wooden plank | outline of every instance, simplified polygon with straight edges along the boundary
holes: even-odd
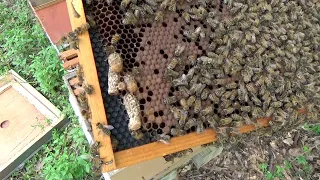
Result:
[[[63,63],[63,67],[64,69],[68,69],[76,66],[79,62],[79,58],[77,57],[75,58],[74,58],[70,60],[68,60]]]
[[[103,133],[99,133],[99,131],[95,125],[99,122],[104,124],[107,120],[102,97],[96,68],[90,39],[89,34],[86,30],[86,32],[79,36],[79,52],[78,56],[80,65],[82,66],[85,78],[89,85],[93,86],[94,93],[88,96],[88,103],[90,107],[92,115],[92,127],[95,140],[101,142],[101,147],[99,150],[101,158],[107,163],[102,166],[103,171],[104,173],[106,168],[112,170],[116,168],[113,151],[111,144],[111,140],[109,136],[104,136]],[[68,11],[72,27],[74,29],[85,23],[86,23],[86,19],[83,7],[82,0],[67,0]],[[77,7],[77,11],[80,15],[80,18],[75,18],[73,14],[73,9],[72,2]]]
[[[192,133],[182,136],[173,138],[170,140],[170,144],[165,144],[158,142],[156,142],[141,146],[121,151],[114,153],[117,168],[121,168],[125,167],[146,161],[159,157],[180,151],[190,148],[209,143],[213,142],[217,140],[216,136],[216,132],[211,129],[209,130],[205,130],[202,134]],[[253,125],[245,125],[239,128],[238,129],[240,133],[247,133],[256,129],[256,128],[260,128],[269,126],[269,122],[272,121],[270,117],[266,118],[261,118],[257,120],[257,127]],[[306,113],[306,109],[299,109],[298,112],[299,114]],[[107,172],[113,169],[103,169]]]
[[[78,52],[80,51],[73,49],[72,49],[59,53],[59,55],[58,55],[60,59],[65,60],[71,59],[78,56]]]
[[[80,84],[80,82],[79,78],[75,77],[73,78],[68,81],[71,87],[72,86]]]

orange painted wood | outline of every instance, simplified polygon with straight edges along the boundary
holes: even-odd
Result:
[[[92,50],[91,42],[89,37],[89,33],[87,31],[79,36],[79,51],[78,55],[79,59],[79,62],[83,69],[85,79],[87,83],[93,87],[94,93],[87,96],[88,98],[88,103],[90,107],[92,120],[91,119],[94,139],[102,144],[100,149],[99,147],[100,157],[107,163],[102,166],[102,171],[106,173],[106,169],[116,169],[113,151],[111,144],[111,140],[109,136],[105,136],[102,132],[100,132],[96,125],[98,123],[103,123],[107,122],[107,119],[105,111],[98,78],[95,62]],[[85,23],[86,23],[86,19],[83,7],[82,0],[66,0],[67,5],[70,19],[73,30]],[[79,18],[74,17],[72,3],[74,3],[78,9],[76,9],[80,16]]]
[[[71,59],[78,56],[78,52],[80,51],[73,49],[72,49],[59,53],[59,55],[58,55],[61,60],[66,60]]]
[[[180,151],[197,146],[213,142],[217,140],[216,133],[214,130],[210,129],[211,130],[205,130],[202,134],[192,133],[183,136],[172,138],[169,145],[158,142],[156,142],[141,146],[121,151],[117,152],[114,154],[116,162],[116,168],[122,168],[149,160],[166,155]],[[269,122],[272,121],[270,117],[266,118],[261,118],[257,120],[257,127],[253,125],[245,125],[237,129],[241,133],[247,133],[256,129],[256,128],[260,128],[269,126]],[[302,113],[306,113],[306,109],[301,109],[297,111],[301,114]],[[113,169],[108,169],[109,172]]]
[[[64,69],[68,69],[76,66],[79,62],[79,58],[77,57],[75,58],[74,58],[70,60],[68,60],[63,63],[63,67]]]
[[[71,31],[71,27],[70,22],[68,18],[68,10],[65,1],[60,1],[62,2],[55,3],[38,10],[37,11],[34,7],[33,9],[41,23],[42,27],[43,27],[53,43],[57,43],[62,36]]]

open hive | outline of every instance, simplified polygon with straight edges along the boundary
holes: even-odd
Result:
[[[125,166],[215,140],[214,133],[210,130],[198,135],[192,132],[196,130],[200,133],[202,128],[214,127],[217,132],[222,134],[231,126],[233,133],[249,131],[253,127],[244,124],[259,124],[259,117],[270,117],[262,120],[262,125],[266,125],[272,116],[280,125],[275,127],[289,127],[301,123],[297,110],[306,106],[311,118],[315,118],[318,113],[319,69],[319,54],[318,50],[319,38],[319,14],[315,11],[320,5],[312,2],[304,4],[299,4],[293,1],[283,2],[275,1],[269,2],[263,1],[233,2],[224,7],[221,1],[213,1],[177,2],[173,0],[169,3],[177,3],[175,9],[168,5],[171,10],[164,10],[164,19],[153,23],[153,15],[143,21],[131,24],[122,20],[128,17],[128,8],[120,9],[121,1],[110,2],[94,1],[86,5],[85,12],[93,17],[98,27],[89,30],[95,62],[108,123],[114,127],[110,136],[120,142],[115,149],[115,163],[112,156],[104,153],[102,158],[106,157],[108,164],[104,167],[104,171]],[[122,56],[124,68],[122,73],[126,74],[140,71],[135,76],[138,86],[138,90],[134,95],[139,99],[144,138],[137,140],[131,136],[128,130],[128,115],[120,98],[127,92],[121,91],[119,96],[109,96],[108,91],[108,55],[104,48],[111,45],[111,39],[114,34],[120,34],[120,40],[115,46],[115,51]],[[182,111],[181,102],[175,102],[170,105],[163,104],[163,100],[169,97],[175,97],[179,100],[188,99],[194,95],[198,101],[202,98],[200,112],[195,112],[195,103]],[[172,129],[183,131],[190,134],[175,138],[167,145],[156,143],[140,146],[155,141],[160,134],[173,134]],[[187,81],[185,85],[189,91],[196,85],[203,87],[193,93],[184,95],[178,85],[173,85],[177,82]],[[181,59],[178,65],[174,69],[173,75],[168,76],[168,65],[177,56]],[[173,115],[176,109],[180,112],[185,111],[189,117],[186,123]],[[193,17],[189,23],[185,21],[185,12],[189,12],[191,16],[195,16],[202,7],[202,17]],[[175,55],[175,51],[178,46],[186,47],[182,55]],[[141,154],[154,149],[160,149],[152,155],[148,154],[143,159]],[[137,1],[138,5],[155,3],[150,1]],[[155,13],[159,12],[157,5],[163,4],[163,0],[153,7]],[[189,120],[196,120],[190,126],[184,127]],[[106,123],[101,119],[96,121],[93,114],[93,124],[99,122]],[[292,26],[294,21],[299,21],[302,25]],[[202,97],[204,89],[211,95]],[[88,67],[84,66],[85,76],[89,73]],[[80,37],[79,45],[80,53],[83,45]],[[189,61],[191,56],[195,56],[196,61]],[[89,97],[89,104],[92,110],[92,101]],[[202,111],[209,106],[209,112]],[[193,80],[197,74],[200,79]],[[186,78],[187,74],[191,74],[191,78]],[[313,102],[309,102],[310,98],[315,98]],[[74,22],[81,22],[81,17]],[[201,28],[199,34],[195,32]],[[186,146],[179,146],[184,142]],[[138,157],[124,157],[129,155]]]

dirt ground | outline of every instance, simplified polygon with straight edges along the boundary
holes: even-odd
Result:
[[[272,134],[270,129],[267,128],[241,137],[232,139],[234,143],[224,144],[224,150],[218,157],[213,159],[208,163],[199,169],[198,169],[191,163],[179,170],[179,179],[197,180],[226,179],[242,179],[246,180],[265,179],[286,179],[290,180],[301,179],[309,179],[320,180],[320,139],[319,132],[312,131],[309,127],[304,126],[303,128],[295,129],[288,133],[276,133]]]

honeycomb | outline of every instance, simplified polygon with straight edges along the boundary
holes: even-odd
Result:
[[[312,26],[311,22],[318,22],[317,15],[313,15],[306,10],[305,16],[297,17],[301,15],[300,8],[309,9],[305,7],[299,7],[295,1],[286,2],[272,1],[271,5],[263,1],[249,6],[241,3],[232,3],[227,8],[223,7],[223,1],[212,1],[204,7],[209,12],[215,11],[210,17],[214,17],[209,25],[208,17],[205,21],[193,21],[186,23],[182,16],[185,11],[203,8],[200,4],[207,2],[204,0],[179,4],[175,12],[165,12],[164,21],[158,22],[145,21],[136,26],[123,24],[123,17],[128,19],[128,15],[120,9],[120,1],[115,1],[110,5],[106,2],[94,1],[85,8],[86,14],[93,16],[98,26],[90,32],[101,87],[109,123],[115,127],[111,134],[120,142],[117,150],[122,150],[154,141],[159,134],[170,134],[173,127],[184,126],[187,133],[195,131],[200,132],[209,125],[215,128],[214,120],[218,127],[218,135],[228,128],[238,127],[244,124],[256,123],[257,118],[273,116],[279,124],[293,125],[298,118],[295,110],[308,105],[308,111],[314,109],[315,105],[306,101],[313,96],[317,96],[318,91],[313,80],[318,79],[319,62],[318,45],[310,46],[310,37],[316,45],[319,40],[319,25]],[[120,98],[127,92],[121,91],[119,96],[108,96],[107,91],[108,69],[106,47],[111,45],[111,38],[118,33],[121,37],[115,48],[124,60],[124,71],[121,75],[133,72],[138,83],[138,90],[135,94],[139,101],[142,118],[142,130],[145,136],[140,142],[133,139],[127,129],[128,117]],[[188,126],[182,125],[175,118],[168,105],[163,100],[174,95],[180,101],[183,95],[178,88],[171,87],[171,81],[165,80],[165,74],[178,46],[182,46],[186,48],[180,57],[183,61],[174,68],[180,78],[189,73],[194,64],[188,61],[188,56],[197,55],[196,67],[200,70],[195,73],[203,78],[187,82],[191,87],[196,83],[203,83],[210,93],[220,100],[201,100],[201,110],[208,106],[213,110],[206,114],[194,109],[188,109]],[[186,35],[187,30],[191,34],[201,26],[201,33],[206,33],[192,42]],[[277,30],[269,25],[273,23],[280,23],[283,27]],[[301,21],[302,25],[293,26],[289,21],[288,14],[291,21]],[[183,103],[177,102],[172,105],[179,108]],[[197,99],[203,90],[198,88]],[[288,123],[284,123],[285,119],[294,119]],[[241,11],[250,11],[246,15]],[[245,17],[253,18],[249,22]],[[274,18],[272,13],[280,17]],[[240,11],[235,17],[234,13]],[[299,56],[295,59],[293,54]],[[192,92],[187,96],[196,94]],[[299,46],[300,51],[294,46]],[[271,6],[282,6],[273,8]],[[316,55],[311,54],[312,50]],[[262,17],[258,17],[259,12]],[[206,63],[204,58],[208,58]],[[249,106],[249,110],[244,109]],[[317,113],[313,114],[315,118]],[[306,37],[306,41],[302,41]]]
[[[173,115],[167,106],[163,103],[163,99],[169,96],[178,95],[170,82],[166,82],[163,77],[164,71],[172,58],[177,45],[181,45],[185,46],[185,52],[180,58],[185,59],[190,55],[199,55],[207,54],[205,50],[208,46],[210,41],[208,37],[204,39],[199,39],[195,42],[192,42],[183,35],[183,30],[188,29],[193,30],[200,26],[206,31],[211,31],[212,29],[202,22],[192,21],[188,24],[182,19],[182,10],[199,6],[194,4],[185,5],[173,12],[167,12],[163,22],[139,24],[138,26],[128,25],[123,25],[122,20],[124,16],[124,12],[120,8],[120,1],[114,1],[111,6],[102,1],[93,1],[91,5],[85,8],[85,12],[93,17],[98,26],[89,30],[93,50],[105,107],[107,114],[108,123],[115,127],[112,131],[112,135],[116,137],[119,142],[118,151],[127,149],[154,141],[155,134],[170,134],[170,127],[174,127]],[[107,85],[108,64],[106,60],[108,55],[106,53],[104,47],[111,45],[111,39],[113,34],[119,34],[121,38],[116,46],[116,52],[119,53],[124,60],[124,72],[131,72],[134,67],[138,67],[139,75],[135,77],[138,83],[139,91],[135,94],[139,100],[143,124],[142,129],[146,137],[142,140],[138,141],[132,138],[128,129],[128,116],[119,96],[111,96],[107,94],[108,84]],[[187,64],[179,66],[179,73],[187,72],[192,66]],[[210,6],[207,7],[209,12],[212,8],[218,8],[221,13],[223,9],[218,0],[216,7]],[[195,127],[193,127],[186,132],[195,131]]]

